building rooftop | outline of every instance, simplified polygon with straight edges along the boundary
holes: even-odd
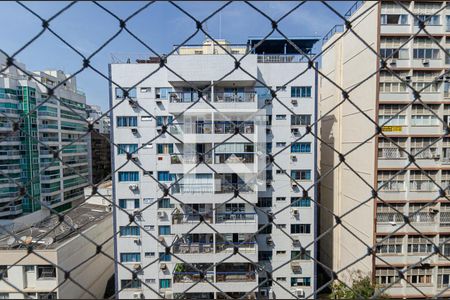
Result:
[[[288,37],[289,41],[284,38],[268,38],[264,39],[255,37],[256,38],[249,38],[248,43],[248,47],[252,48],[256,45],[258,45],[254,52],[256,54],[294,54],[298,55],[302,54],[291,44],[293,44],[299,49],[308,54],[310,54],[314,44],[318,42],[320,38],[312,37]]]
[[[33,245],[33,249],[55,249],[77,235],[77,231],[83,232],[104,220],[111,212],[107,206],[90,204],[84,203],[65,214],[65,220],[68,224],[59,222],[58,215],[53,215],[49,217],[29,228],[14,233],[15,237],[11,236],[7,233],[0,237],[0,249],[24,249],[29,245]]]

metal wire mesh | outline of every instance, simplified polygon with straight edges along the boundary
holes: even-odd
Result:
[[[226,2],[204,19],[198,19],[177,2],[167,2],[179,13],[192,19],[192,34],[188,36],[168,54],[161,55],[128,28],[130,21],[145,10],[151,10],[154,2],[148,2],[126,18],[122,18],[110,10],[101,2],[92,2],[100,12],[108,14],[117,21],[109,26],[116,28],[116,32],[87,57],[52,28],[55,19],[64,19],[64,13],[72,8],[77,2],[71,2],[51,17],[46,19],[37,14],[25,2],[17,2],[20,6],[42,22],[42,30],[14,53],[7,53],[0,48],[1,53],[7,58],[0,73],[7,77],[7,70],[12,67],[19,69],[33,81],[47,89],[47,97],[28,112],[16,120],[0,110],[1,119],[11,122],[11,130],[0,143],[15,135],[26,137],[53,153],[53,161],[57,161],[82,178],[87,178],[75,168],[63,160],[59,154],[74,143],[94,132],[93,124],[105,116],[113,115],[113,111],[128,103],[136,110],[154,119],[158,117],[141,105],[140,101],[131,95],[131,91],[163,69],[174,76],[198,95],[184,110],[163,124],[155,136],[127,155],[123,165],[115,165],[110,176],[95,184],[91,183],[92,195],[100,196],[112,206],[115,214],[128,214],[129,225],[137,226],[142,234],[150,237],[164,248],[164,254],[169,255],[190,270],[197,278],[183,293],[187,293],[199,283],[206,283],[222,298],[232,298],[231,294],[224,292],[210,274],[217,266],[238,256],[251,265],[253,272],[257,272],[265,280],[253,283],[246,293],[240,294],[237,298],[249,298],[267,285],[278,286],[293,298],[314,298],[329,291],[337,281],[354,292],[358,297],[375,298],[389,293],[396,284],[404,282],[414,289],[417,295],[425,297],[442,297],[450,286],[444,283],[438,293],[430,295],[421,283],[437,284],[408,275],[431,257],[438,256],[445,262],[449,258],[443,250],[450,239],[434,240],[414,222],[437,203],[448,201],[447,188],[420,162],[436,144],[449,136],[448,122],[426,101],[421,98],[424,91],[446,79],[449,70],[439,71],[435,78],[418,86],[414,81],[400,76],[390,61],[397,57],[402,49],[408,49],[408,43],[419,37],[428,37],[444,56],[448,56],[447,49],[436,39],[436,35],[429,28],[434,17],[446,10],[448,5],[445,1],[433,14],[421,15],[410,10],[408,2],[394,1],[417,26],[418,30],[388,54],[382,54],[355,31],[352,27],[363,18],[365,13],[381,3],[375,1],[368,5],[359,0],[347,14],[343,15],[328,2],[322,0],[321,4],[343,21],[344,25],[334,28],[323,40],[327,43],[335,32],[343,32],[317,54],[310,54],[299,48],[281,29],[282,21],[295,11],[300,10],[307,1],[300,1],[276,20],[252,2],[244,3],[264,18],[272,28],[258,43],[248,48],[243,55],[236,55],[214,38],[205,28],[206,22],[229,6],[232,2]],[[232,131],[224,140],[203,153],[195,153],[193,167],[178,178],[169,183],[158,180],[151,170],[146,170],[134,156],[139,150],[161,138],[169,136],[181,144],[186,143],[170,130],[180,118],[192,111],[202,102],[220,115],[220,111],[208,97],[208,93],[234,72],[244,73],[270,92],[270,97],[258,111],[264,111],[276,102],[293,116],[300,115],[276,95],[294,80],[303,76],[308,72],[316,72],[322,80],[328,82],[341,92],[341,98],[330,111],[323,111],[306,126],[303,133],[274,153],[264,153],[265,166],[261,172],[265,174],[266,170],[277,170],[297,186],[300,198],[309,198],[316,212],[334,220],[333,225],[317,233],[310,243],[298,243],[277,217],[297,203],[295,201],[270,212],[245,198],[244,185],[230,187],[230,198],[209,211],[201,212],[191,207],[190,213],[198,217],[194,225],[183,234],[188,235],[201,225],[207,226],[217,237],[226,238],[206,217],[236,198],[250,206],[261,216],[265,216],[267,222],[256,231],[237,243],[229,243],[232,252],[219,262],[201,265],[187,261],[176,249],[180,248],[181,239],[175,238],[172,243],[167,243],[139,222],[141,214],[158,204],[158,199],[169,198],[184,208],[183,196],[173,193],[174,188],[198,166],[204,165],[214,173],[218,173],[209,157],[213,151],[237,135],[252,144],[239,125],[234,124]],[[47,202],[33,196],[27,188],[32,181],[24,184],[0,168],[0,174],[20,188],[19,200],[25,196],[32,199],[58,216],[57,222],[44,225],[55,229],[50,232],[68,228],[82,237],[93,246],[88,260],[69,270],[65,269],[38,253],[35,247],[49,235],[45,234],[26,246],[27,252],[26,256],[8,266],[3,272],[18,264],[29,255],[38,257],[64,274],[64,279],[57,286],[70,282],[82,289],[91,297],[96,298],[88,286],[83,286],[71,276],[81,266],[94,257],[104,255],[112,264],[129,271],[129,285],[117,286],[112,299],[138,280],[140,286],[153,292],[161,298],[166,298],[164,292],[143,280],[141,274],[151,265],[161,263],[160,258],[156,258],[150,263],[136,270],[103,250],[103,246],[121,233],[116,227],[113,235],[105,242],[98,244],[70,221],[69,215],[71,211],[58,212]],[[120,35],[124,33],[147,49],[150,56],[157,60],[158,67],[131,86],[123,87],[107,74],[103,73],[90,63],[97,54]],[[16,57],[45,33],[50,33],[74,52],[79,58],[81,67],[66,79],[51,87],[34,75],[17,64]],[[180,74],[177,69],[172,69],[168,61],[198,33],[203,34],[231,59],[232,63],[221,78],[214,78],[214,82],[202,88]],[[269,86],[246,69],[243,63],[248,56],[273,34],[281,36],[300,56],[306,67],[293,78],[276,88]],[[352,36],[376,57],[379,64],[376,70],[366,78],[361,78],[360,83],[348,88],[341,85],[322,72],[319,62],[324,53],[345,36]],[[94,121],[87,121],[86,117],[54,95],[68,80],[89,69],[107,82],[111,89],[118,87],[123,93],[120,99],[115,99],[108,111]],[[51,100],[56,101],[86,122],[87,129],[86,134],[56,150],[45,142],[23,130],[20,124],[46,103]],[[370,79],[379,76],[382,72],[392,76],[409,91],[413,93],[414,99],[380,122],[358,106],[359,101],[351,95]],[[120,206],[116,199],[110,200],[97,189],[102,183],[115,177],[126,166],[142,172],[157,184],[160,189],[153,202],[132,213]],[[283,168],[277,158],[294,144],[310,136],[323,148],[328,148],[339,157],[339,162],[326,170],[318,170],[319,175],[309,184],[305,184]],[[374,127],[367,135],[366,139],[347,152],[339,152],[318,133],[321,121],[341,107],[345,103],[350,105]],[[367,195],[361,195],[361,201],[343,214],[339,215],[321,202],[319,198],[311,197],[324,179],[343,167],[360,179],[372,192]],[[388,177],[377,184],[365,180],[356,168],[345,160],[363,145],[381,140],[391,143],[390,151],[409,162],[391,173]],[[430,114],[444,130],[428,143],[410,150],[397,139],[393,138],[383,129],[409,108],[418,105]],[[397,227],[372,243],[368,243],[345,223],[347,215],[357,212],[366,204],[376,202],[383,205],[396,215]],[[298,252],[297,256],[288,258],[278,268],[269,268],[267,264],[249,259],[242,247],[269,228],[276,228],[276,232],[289,238]],[[397,182],[398,177],[411,169],[429,185],[428,189],[434,191],[435,198],[424,203],[417,210],[405,212],[380,195],[384,190]],[[355,253],[359,258],[340,269],[335,269],[319,260],[314,250],[321,240],[337,229],[344,230],[368,250],[363,253]],[[294,261],[300,257],[313,261],[325,275],[326,280],[318,280],[312,293],[300,296],[287,287],[273,275],[281,276],[278,270]],[[384,244],[407,226],[414,232],[416,238],[422,237],[427,249],[421,259],[398,267],[379,253]],[[364,295],[341,277],[353,265],[366,258],[380,261],[393,272],[390,279],[382,284],[379,281],[373,294]],[[5,275],[0,280],[27,298],[31,297],[25,290],[13,285]],[[22,238],[6,226],[1,226],[3,231],[17,241]],[[112,137],[100,136],[109,142],[114,152],[120,147]],[[39,171],[40,176],[51,166],[50,163]],[[365,11],[358,11],[358,17],[352,17],[354,12],[364,6]],[[87,218],[81,227],[93,222],[93,218]],[[46,295],[51,297],[56,288]],[[247,119],[255,118],[256,113]],[[255,174],[254,180],[261,174]],[[374,272],[371,279],[376,277]]]

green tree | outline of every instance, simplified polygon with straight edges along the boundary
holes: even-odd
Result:
[[[337,280],[333,283],[331,288],[332,290],[331,294],[329,295],[330,299],[368,299],[372,297],[378,290],[375,284],[372,283],[370,276],[364,275],[359,271],[358,271],[351,275],[351,283],[345,284]],[[381,294],[378,298],[382,297]]]

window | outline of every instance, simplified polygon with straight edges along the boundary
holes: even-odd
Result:
[[[8,266],[4,265],[1,265],[0,268],[0,274],[1,274],[3,278],[8,278]]]
[[[311,180],[311,170],[291,170],[291,177],[296,180]]]
[[[171,286],[171,280],[169,279],[160,279],[159,282],[159,288],[161,289],[170,288]]]
[[[433,245],[432,240],[433,242],[433,237],[427,237],[427,238],[420,236],[408,236],[408,243],[407,252],[410,253],[422,254],[431,253],[433,250]]]
[[[432,274],[433,268],[425,269],[418,268],[414,268],[407,271],[406,276],[408,283],[413,284],[419,285],[422,284],[431,284],[432,282]]]
[[[309,224],[291,224],[291,234],[307,234],[311,233],[311,225]]]
[[[415,39],[414,37],[413,48],[413,58],[416,59],[439,59],[440,57],[440,50],[436,44],[433,40],[427,37],[416,37]]]
[[[162,225],[158,227],[158,231],[159,235],[170,235],[171,233],[171,227],[168,225]]]
[[[291,115],[291,125],[296,125],[305,126],[310,125],[311,121],[311,115]]]
[[[141,93],[146,93],[151,92],[151,87],[141,87],[140,90]]]
[[[174,179],[174,175],[169,173],[169,171],[158,171],[158,176],[157,174],[158,181],[172,181]]]
[[[173,154],[173,144],[157,144],[157,154]]]
[[[158,200],[158,208],[171,208],[173,207],[170,202],[170,198],[163,198]]]
[[[407,25],[408,19],[408,15],[406,14],[381,14],[381,24],[384,25]]]
[[[137,117],[135,116],[118,116],[117,119],[117,127],[136,127],[137,125]]]
[[[386,192],[394,192],[405,191],[405,171],[388,171],[384,170],[382,171],[378,171],[378,188],[381,188],[381,191]]]
[[[155,226],[153,225],[144,225],[144,229],[148,231],[154,231],[155,230]]]
[[[139,181],[139,172],[137,171],[119,171],[118,174],[118,181],[121,182],[134,182]]]
[[[156,281],[156,279],[152,278],[147,278],[149,279],[145,279],[145,283],[148,284],[154,284]]]
[[[125,209],[135,209],[140,208],[140,206],[139,199],[119,199],[119,207]]]
[[[402,81],[407,79],[404,78],[410,73],[406,72],[395,72],[394,71],[395,75],[390,72],[386,71],[380,71],[380,81],[379,86],[381,94],[382,93],[407,93],[406,84]]]
[[[286,146],[286,142],[276,142],[276,147],[280,148],[281,147],[285,147]]]
[[[124,289],[136,289],[141,288],[141,281],[139,279],[129,280],[123,280],[125,279],[121,280],[121,288]]]
[[[272,198],[270,197],[259,197],[258,200],[257,207],[272,207]]]
[[[156,99],[160,99],[167,100],[169,96],[169,94],[172,90],[172,88],[164,88],[160,87],[162,88],[155,88],[155,97]]]
[[[122,237],[129,236],[140,236],[140,228],[137,226],[120,226],[119,228],[120,232],[120,236]]]
[[[276,255],[285,255],[286,253],[286,251],[284,250],[278,250],[277,252],[276,250]]]
[[[9,299],[9,293],[0,293],[0,299]]]
[[[391,237],[385,238],[383,237],[377,238],[377,253],[384,254],[397,254],[402,253],[403,243],[404,237],[402,236],[393,236]]]
[[[155,256],[155,252],[145,252],[144,254],[146,258],[153,258]]]
[[[380,55],[384,58],[407,59],[409,58],[409,52],[407,44],[409,39],[405,37],[381,37],[380,42]]]
[[[286,120],[286,115],[276,115],[276,120]]]
[[[299,143],[292,143],[291,146],[291,152],[294,153],[310,153],[311,151],[311,143],[307,142],[301,142]]]
[[[57,297],[57,293],[55,292],[39,292],[41,293],[37,293],[37,299],[58,299]]]
[[[440,25],[440,16],[438,15],[424,15],[426,14],[418,15],[417,13],[416,17],[418,18],[414,18],[414,25],[417,26],[419,25],[419,19],[423,22],[428,26],[430,25],[435,26]]]
[[[291,251],[291,260],[310,260],[311,258],[311,251],[306,249],[302,255],[301,251]]]
[[[400,222],[398,223],[403,222],[403,218],[404,206],[403,204],[392,204],[388,205],[384,204],[377,204],[377,208],[376,219],[378,223],[389,223],[393,222],[395,223]]]
[[[152,121],[152,117],[150,116],[141,116],[141,121],[145,121],[144,122],[148,121]]]
[[[291,87],[291,97],[311,98],[311,86],[308,86],[294,87],[295,86]]]
[[[310,286],[311,284],[311,278],[309,277],[292,277],[291,280],[291,286]]]
[[[450,285],[450,267],[440,267],[438,268],[437,287],[440,288],[448,288]]]
[[[137,152],[138,146],[138,144],[118,144],[117,154],[120,155],[128,153],[133,153]]]
[[[286,199],[286,197],[276,197],[276,201],[285,201]]]
[[[56,278],[56,268],[52,266],[37,266],[37,278],[40,279],[52,279]]]
[[[380,268],[376,269],[376,283],[381,286],[383,286],[393,284],[400,284],[401,282],[398,277],[398,273],[395,269],[383,268]]]
[[[171,255],[169,254],[164,253],[166,252],[160,252],[159,255],[159,260],[162,262],[170,262],[171,260]]]
[[[137,252],[128,252],[126,253],[120,253],[120,261],[124,263],[131,262],[140,262],[141,260],[141,254]]]
[[[292,197],[291,198],[291,207],[310,207],[311,203],[310,204],[311,200],[310,198]]]
[[[157,126],[161,126],[169,124],[172,124],[173,120],[173,116],[156,116],[156,124]]]

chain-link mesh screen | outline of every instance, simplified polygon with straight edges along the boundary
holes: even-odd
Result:
[[[239,2],[267,23],[270,29],[243,45],[228,44],[209,33],[206,23],[237,3],[221,2],[205,18],[198,18],[195,9],[180,2],[165,2],[168,18],[190,18],[193,30],[166,54],[157,53],[146,39],[134,33],[133,20],[161,3],[147,2],[127,16],[115,12],[104,2],[92,2],[88,9],[110,16],[110,37],[99,39],[97,48],[86,56],[75,41],[59,34],[58,26],[72,26],[65,18],[80,3],[72,2],[45,19],[26,2],[15,2],[29,18],[40,20],[42,28],[13,53],[0,49],[3,59],[0,71],[1,168],[0,177],[5,200],[1,202],[3,212],[49,210],[53,216],[22,230],[3,224],[1,295],[12,292],[27,298],[73,297],[72,289],[89,298],[103,297],[94,283],[99,280],[81,272],[99,256],[115,268],[115,289],[106,297],[163,298],[313,298],[321,296],[339,298],[375,298],[387,295],[402,297],[445,297],[450,283],[448,215],[448,136],[447,3],[426,1],[358,2],[343,14],[335,2],[315,2],[327,15],[313,15],[295,22],[300,28],[333,15],[339,23],[322,40],[293,38],[283,32],[283,20],[310,5],[309,1],[294,2],[281,14],[262,8],[258,2]],[[36,51],[32,46],[46,35],[50,36],[79,62],[79,69],[57,82],[50,82],[44,75],[27,70],[17,56],[26,51]],[[83,71],[101,79],[111,97],[109,108],[94,120],[63,91]],[[73,186],[91,188],[85,198],[97,197],[111,206],[113,216],[106,239],[90,233],[89,228],[109,215],[78,202],[61,208],[51,193]],[[110,144],[112,157],[112,174],[94,182],[85,172],[86,157],[65,155],[79,151],[78,145],[93,136]],[[105,47],[124,37],[146,49],[140,57],[122,60],[114,55],[108,74],[92,63]],[[72,257],[48,257],[52,244],[78,237]],[[111,117],[111,135],[99,134],[94,125],[106,117]],[[73,121],[57,125],[52,104]],[[70,178],[51,184],[54,166]],[[23,281],[18,286],[13,269],[23,265]],[[190,45],[195,35],[204,35],[208,44]],[[104,185],[112,180],[113,197],[105,194]],[[20,88],[13,92],[7,85],[16,79]],[[348,116],[356,116],[353,128],[344,122]],[[58,282],[49,288],[44,283],[56,278]],[[147,31],[160,31],[157,27],[147,27]],[[10,171],[20,165],[18,175]],[[276,47],[281,40],[284,52]],[[360,53],[367,59],[357,61]],[[3,24],[13,30],[15,24]]]

